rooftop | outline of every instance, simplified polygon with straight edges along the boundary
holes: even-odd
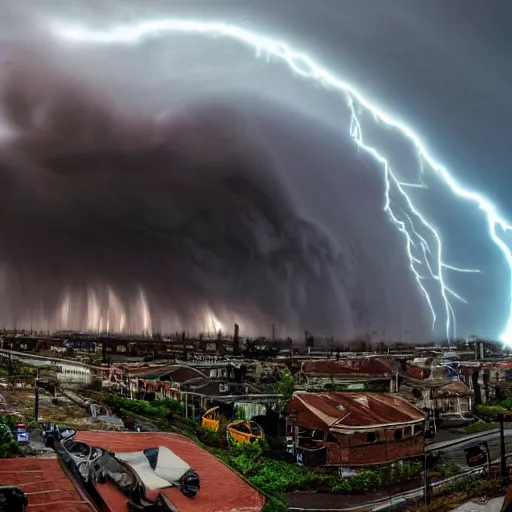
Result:
[[[438,389],[439,394],[443,396],[471,396],[475,393],[465,384],[459,380],[456,381],[453,381],[443,386]]]
[[[129,371],[139,378],[146,379],[168,377],[168,380],[176,382],[185,382],[197,378],[205,378],[206,376],[203,372],[193,367],[185,365],[164,365],[166,366],[140,368],[135,371]]]
[[[424,414],[404,400],[395,396],[378,393],[355,393],[341,392],[319,393],[304,393],[300,392],[294,394],[286,409],[287,413],[301,412],[301,422],[306,421],[311,428],[348,428],[352,427],[361,428],[376,426],[418,423],[424,420]]]
[[[362,358],[348,358],[336,360],[323,360],[305,361],[302,365],[302,370],[305,374],[330,375],[344,375],[351,374],[380,375],[393,373],[397,371],[395,360],[391,358],[366,357]]]
[[[14,459],[2,459],[0,471],[0,479],[1,485],[12,486],[18,486],[26,495],[29,501],[26,512],[47,512],[50,508],[52,512],[94,512],[95,508],[80,494],[66,475],[57,459],[29,458],[16,458]]]
[[[201,489],[195,498],[187,498],[176,488],[170,487],[162,491],[172,502],[178,512],[230,512],[234,510],[238,512],[255,512],[262,509],[265,499],[252,487],[211,454],[183,436],[169,433],[137,433],[94,431],[82,431],[77,434],[75,438],[91,445],[101,447],[114,452],[123,452],[138,451],[151,447],[166,446],[198,472],[201,485]],[[114,484],[98,484],[97,489],[107,504],[111,512],[127,512],[126,499]]]

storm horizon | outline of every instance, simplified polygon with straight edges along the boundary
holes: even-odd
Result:
[[[348,341],[368,333],[385,341],[405,339],[419,343],[446,338],[446,331],[464,337],[474,333],[498,337],[508,318],[487,320],[479,302],[468,301],[477,291],[484,299],[508,293],[494,264],[501,257],[492,246],[475,254],[471,238],[443,237],[447,265],[480,272],[467,274],[455,271],[446,285],[454,312],[445,311],[443,292],[435,278],[435,258],[429,258],[420,240],[435,250],[435,235],[416,218],[409,197],[441,234],[456,233],[460,222],[485,235],[486,219],[455,199],[437,174],[424,172],[412,142],[373,118],[357,105],[354,113],[331,91],[313,87],[277,64],[259,61],[240,45],[189,36],[159,38],[137,45],[68,45],[40,29],[28,43],[11,35],[2,45],[3,68],[0,74],[0,188],[4,193],[0,208],[0,326],[49,330],[140,332],[231,332],[234,322],[240,325],[242,336],[269,335],[274,324],[277,336],[302,339],[306,330],[316,337]],[[364,126],[365,141],[385,149],[386,159],[397,173],[389,207],[386,202],[389,184],[381,163],[353,142],[353,117]],[[271,84],[261,78],[272,73]],[[411,255],[418,265],[411,271]]]

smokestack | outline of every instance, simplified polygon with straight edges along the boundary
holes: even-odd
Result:
[[[485,343],[484,341],[477,338],[476,340],[475,338],[475,359],[477,360],[481,360],[485,358]]]
[[[239,340],[239,326],[236,322],[234,325],[234,340],[233,351],[234,355],[237,355],[239,352],[240,347]]]

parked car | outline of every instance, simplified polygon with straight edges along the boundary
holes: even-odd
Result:
[[[466,461],[468,467],[476,467],[481,466],[488,463],[488,455],[486,451],[484,446],[480,444],[475,444],[465,449]]]
[[[12,430],[13,435],[17,442],[21,444],[27,444],[29,441],[29,434],[26,429],[26,425],[22,423],[19,423],[15,424]]]
[[[204,428],[216,432],[219,430],[220,422],[219,411],[219,407],[213,407],[205,412],[203,416],[202,415],[201,426]]]
[[[263,431],[259,425],[253,421],[239,420],[231,423],[227,426],[228,440],[236,441],[244,444],[248,444],[258,440],[263,440],[265,436]]]
[[[451,413],[440,416],[440,427],[445,428],[462,428],[474,422],[474,418],[467,417],[460,413]]]

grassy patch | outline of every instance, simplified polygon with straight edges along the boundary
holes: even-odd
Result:
[[[464,430],[467,433],[476,433],[483,432],[489,430],[495,429],[500,427],[499,423],[493,423],[495,422],[490,423],[476,422],[467,426]]]

